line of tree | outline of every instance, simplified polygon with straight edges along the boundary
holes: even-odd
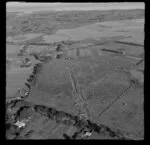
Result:
[[[27,80],[28,83],[34,85],[35,85],[37,79],[37,75],[40,73],[42,66],[42,64],[38,63],[37,65],[36,63],[33,69],[33,72],[32,73]]]

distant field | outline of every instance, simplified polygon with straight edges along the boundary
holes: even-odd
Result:
[[[91,24],[83,26],[81,26],[77,28],[67,29],[63,29],[56,31],[56,33],[51,35],[47,35],[47,34],[40,37],[38,41],[36,38],[41,34],[33,34],[31,33],[23,35],[24,36],[28,37],[27,38],[23,40],[15,40],[15,38],[18,38],[22,35],[14,37],[13,40],[15,42],[20,42],[25,41],[32,42],[51,43],[57,42],[70,40],[75,41],[79,41],[89,39],[103,39],[106,37],[117,37],[118,35],[118,40],[120,36],[121,37],[120,40],[122,42],[132,42],[143,45],[144,43],[144,23],[144,19],[140,19],[137,21],[139,19],[137,19],[132,20],[127,20],[111,21],[99,23]],[[105,27],[101,27],[102,24],[107,26],[108,24],[109,26],[109,28]],[[134,30],[135,26],[136,27],[138,26],[138,29]],[[117,23],[119,26],[120,27],[116,26]],[[130,29],[127,28],[130,26]],[[139,25],[140,22],[140,26],[137,25]],[[34,39],[35,37],[35,41]]]
[[[35,33],[37,34],[31,33],[26,34],[20,35],[20,34],[16,36],[12,37],[7,37],[7,41],[10,42],[17,43],[21,42],[19,43],[26,42],[30,42],[30,41],[34,42],[35,40],[38,41],[39,41],[39,38],[41,38],[42,34],[39,34]]]
[[[11,26],[10,29],[7,29],[7,36],[11,36],[16,35],[22,33],[43,33],[52,34],[57,29],[73,28],[78,27],[82,25],[95,23],[97,22],[110,21],[117,20],[132,19],[143,18],[144,16],[144,10],[142,9],[136,9],[134,10],[118,10],[98,11],[83,11],[55,12],[54,13],[48,12],[39,12],[27,15],[23,15],[19,17],[12,17],[8,15],[12,13],[8,13],[7,15],[6,22],[7,26]]]
[[[47,35],[43,36],[43,38],[44,42],[49,43],[59,42],[69,40],[69,36],[61,35],[57,34],[59,35],[55,34],[57,35],[53,34],[55,35]]]
[[[126,20],[110,21],[103,23],[97,23],[80,27],[72,29],[67,29],[59,30],[55,33],[59,35],[60,34],[68,36],[72,40],[77,40],[75,41],[82,40],[89,38],[96,38],[100,37],[100,38],[108,36],[110,37],[117,36],[132,37],[132,39],[130,38],[127,39],[129,40],[126,40],[127,38],[123,41],[129,41],[130,39],[136,42],[136,41],[140,41],[143,45],[144,41],[144,37],[143,33],[141,35],[141,31],[143,32],[144,30],[144,24],[143,19],[138,19],[143,21],[138,22],[133,22],[137,20],[137,19],[133,20]],[[108,23],[110,27],[109,28],[105,28],[101,27],[101,24],[105,24],[107,26]],[[139,25],[140,22],[140,25],[137,30],[138,31],[132,31],[135,27]],[[121,27],[116,27],[115,23],[122,26]],[[121,31],[121,30],[125,30],[126,29],[129,31],[125,32]],[[129,30],[127,28],[130,26],[132,26]],[[122,24],[123,24],[124,24],[123,27]]]

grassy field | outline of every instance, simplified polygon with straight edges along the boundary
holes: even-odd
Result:
[[[16,92],[20,89],[22,89],[27,79],[32,72],[32,69],[30,68],[13,68],[7,73],[6,82],[7,80],[6,87],[7,85],[6,90],[6,96],[10,96],[11,98],[15,93],[16,95]]]
[[[143,118],[144,120],[143,107],[143,90],[142,88],[138,89],[134,88],[132,89],[113,105],[110,110],[109,110],[99,118],[100,123],[108,124],[113,127],[116,128],[135,134],[139,136],[144,136],[144,131],[143,133],[144,128],[143,123],[144,125]],[[123,103],[126,103],[126,105],[123,105]]]
[[[19,53],[21,46],[13,45],[6,45],[6,53],[7,57],[12,56],[10,57],[14,56],[15,57],[16,55],[16,58],[18,53]]]
[[[144,126],[143,123],[144,117],[143,108],[144,96],[143,91],[144,75],[143,76],[144,67],[144,10],[137,9],[135,10],[122,10],[100,11],[81,11],[59,12],[49,13],[51,12],[39,12],[31,14],[16,16],[16,14],[7,13],[7,34],[16,44],[7,44],[6,53],[7,59],[12,58],[16,60],[20,60],[27,57],[32,57],[31,54],[34,53],[40,54],[40,58],[45,57],[46,53],[52,55],[48,61],[41,61],[40,64],[41,68],[33,71],[33,67],[27,68],[23,68],[17,67],[10,62],[7,62],[7,76],[6,80],[7,84],[6,88],[7,92],[7,97],[10,97],[23,87],[27,79],[31,73],[30,84],[31,89],[29,95],[25,100],[37,105],[42,105],[54,108],[61,111],[74,115],[79,115],[84,107],[81,109],[80,104],[84,104],[89,112],[89,120],[97,124],[104,124],[114,128],[122,130],[143,137],[144,132],[143,130]],[[39,129],[39,137],[47,138],[62,138],[61,134],[67,129],[61,124],[57,126],[54,121],[52,126],[47,125],[44,129]],[[22,47],[21,43],[27,44],[25,50],[27,53],[19,57],[17,55]],[[34,59],[30,59],[33,65],[38,61]],[[109,52],[103,51],[104,49],[111,50],[115,50],[114,52]],[[58,44],[62,44],[61,49],[57,51]],[[125,52],[121,54],[117,54],[115,51]],[[62,57],[56,57],[56,55],[62,53]],[[136,83],[131,88],[130,87],[132,83]],[[117,100],[115,100],[118,96],[121,97]],[[77,100],[82,101],[77,104]],[[51,135],[50,129],[53,132]],[[38,138],[37,136],[32,138]]]

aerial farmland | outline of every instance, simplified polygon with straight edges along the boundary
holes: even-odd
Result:
[[[66,4],[60,4],[60,9],[54,10],[46,10],[46,6],[42,11],[40,7],[32,8],[26,3],[26,9],[18,5],[18,11],[15,11],[14,6],[7,6],[6,29],[6,139],[11,140],[23,140],[36,139],[40,140],[55,139],[88,140],[144,140],[144,134],[144,62],[145,64],[144,55],[144,32],[145,20],[144,3],[137,3],[133,3],[133,8],[125,9],[117,8],[117,4],[105,10],[92,5],[93,9],[82,10],[79,5],[75,5],[78,9],[73,10],[70,3],[70,10],[65,10],[61,6]],[[102,3],[97,4],[102,6]],[[125,3],[122,4],[127,7]]]

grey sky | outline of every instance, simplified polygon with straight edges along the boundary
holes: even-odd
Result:
[[[26,3],[14,2],[10,2],[6,4],[8,12],[9,11],[24,11],[28,9],[30,11],[47,10],[99,10],[116,9],[135,9],[139,8],[143,9],[145,8],[145,4],[143,3],[111,3]]]

